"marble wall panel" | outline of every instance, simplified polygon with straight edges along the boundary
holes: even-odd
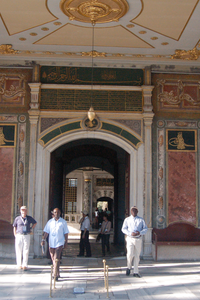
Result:
[[[14,148],[3,148],[3,146],[0,150],[0,192],[1,190],[0,197],[0,208],[1,206],[0,215],[0,219],[3,220],[10,221],[11,219],[12,198],[13,176],[13,172],[14,152]]]
[[[196,226],[196,186],[197,182],[196,177],[196,153],[188,152],[168,152],[168,223],[179,221],[187,221],[192,223]]]

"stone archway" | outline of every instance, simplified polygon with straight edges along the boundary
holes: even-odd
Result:
[[[45,148],[37,142],[37,155],[35,177],[35,208],[34,215],[38,222],[38,231],[34,237],[34,251],[35,255],[40,255],[40,248],[39,246],[41,238],[42,230],[45,224],[48,219],[48,211],[49,185],[50,161],[50,157],[51,153],[60,146],[69,142],[84,138],[101,139],[107,141],[116,145],[120,147],[126,151],[130,156],[130,206],[137,205],[139,209],[141,216],[144,216],[144,208],[146,205],[144,202],[144,188],[145,176],[144,153],[144,144],[140,145],[137,150],[132,147],[129,143],[119,137],[114,136],[108,133],[97,132],[80,131],[82,132],[76,132],[72,134],[63,135],[49,143]],[[147,210],[145,214],[150,214],[150,207],[148,212]],[[148,249],[150,243],[149,238],[148,239]],[[150,236],[151,239],[151,233]]]

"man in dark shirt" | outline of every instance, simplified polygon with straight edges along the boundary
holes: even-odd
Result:
[[[13,231],[15,238],[15,247],[16,255],[17,267],[26,271],[28,266],[28,259],[30,243],[30,236],[33,232],[32,231],[35,227],[37,223],[32,217],[27,215],[27,210],[26,206],[22,206],[20,209],[21,215],[15,218],[13,225]],[[23,257],[23,263],[22,260],[22,255]]]

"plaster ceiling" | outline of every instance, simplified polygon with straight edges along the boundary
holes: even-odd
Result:
[[[119,12],[118,7],[123,7],[123,15],[117,21],[114,16],[110,18],[98,19],[94,27],[94,48],[97,52],[98,59],[110,61],[115,60],[121,62],[139,60],[163,61],[169,64],[184,62],[198,65],[200,62],[199,53],[200,55],[200,4],[199,0],[100,0],[16,0],[0,0],[0,60],[17,59],[21,58],[26,59],[38,60],[42,58],[51,61],[60,61],[78,59],[89,59],[92,41],[92,25],[89,19],[84,16],[81,23],[80,18],[73,20],[67,14],[69,6],[64,10],[61,4],[80,6],[80,4],[91,2],[112,8],[114,12]],[[181,52],[177,50],[184,50]]]

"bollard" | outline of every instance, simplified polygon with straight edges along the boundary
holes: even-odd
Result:
[[[54,288],[55,290],[55,285],[57,272],[57,268],[58,262],[60,260],[56,259],[55,261],[54,272]]]
[[[103,262],[104,268],[104,280],[105,288],[106,290],[106,285],[107,287],[106,282],[106,260],[105,259],[101,262]]]
[[[50,294],[49,296],[51,299],[52,295],[52,277],[53,269],[53,265],[51,265],[51,269],[50,280]]]
[[[109,266],[107,264],[106,266],[106,284],[107,294],[107,298],[109,298],[109,289],[108,276],[108,270]]]

